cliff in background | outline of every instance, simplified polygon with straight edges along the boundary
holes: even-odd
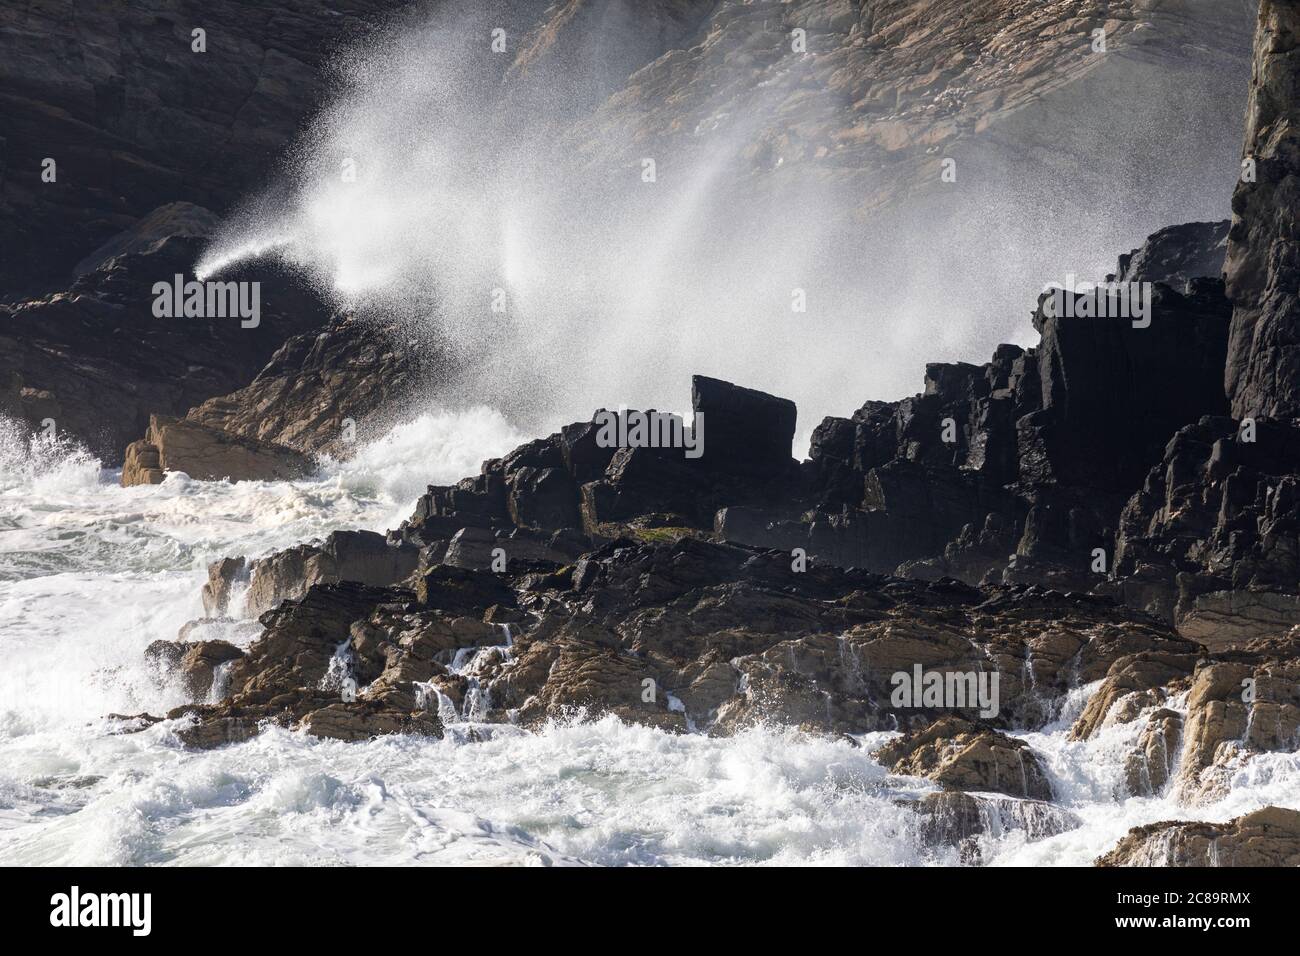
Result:
[[[4,117],[0,168],[0,300],[64,287],[72,267],[102,244],[163,204],[184,200],[223,213],[262,183],[321,99],[323,67],[332,52],[407,5],[406,0],[282,0],[271,4],[233,0],[128,0],[112,3],[21,0],[0,5],[0,112]],[[57,183],[42,181],[42,161],[48,157],[57,161]],[[206,53],[193,52],[193,29],[206,30]]]
[[[1239,183],[1233,196],[1233,220],[1226,271],[1229,294],[1235,305],[1225,384],[1237,417],[1265,416],[1283,418],[1300,416],[1300,214],[1300,51],[1300,7],[1287,0],[1263,0],[1253,62],[1244,156],[1255,163],[1255,176]]]

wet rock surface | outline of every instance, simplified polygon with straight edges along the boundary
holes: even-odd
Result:
[[[958,718],[945,718],[922,730],[908,734],[877,751],[876,758],[894,773],[927,777],[947,789],[1001,793],[1011,796],[1050,801],[1053,795],[1051,785],[1037,758],[1027,744],[986,727]]]
[[[493,723],[524,726],[605,714],[669,731],[730,735],[767,722],[833,736],[901,732],[875,752],[887,775],[942,788],[908,801],[926,838],[978,863],[980,838],[1013,826],[1037,840],[1072,827],[1045,759],[1019,735],[1069,722],[1074,743],[1122,730],[1129,751],[1115,797],[1171,794],[1188,807],[1220,795],[1251,756],[1294,751],[1300,734],[1299,438],[1285,378],[1295,310],[1278,293],[1294,275],[1289,105],[1296,80],[1291,6],[1264,0],[1247,146],[1261,158],[1259,183],[1237,190],[1223,283],[1224,223],[1194,223],[1162,230],[1118,262],[1117,281],[1151,283],[1151,313],[1140,320],[1062,314],[1040,298],[1033,315],[1039,346],[1000,345],[986,364],[930,363],[919,394],[821,421],[804,462],[790,456],[798,410],[785,399],[701,375],[692,382],[692,412],[704,421],[702,455],[667,445],[609,442],[596,416],[525,444],[455,484],[430,486],[404,524],[385,535],[351,531],[268,555],[231,556],[212,565],[202,596],[208,624],[255,617],[261,631],[245,649],[194,628],[149,650],[161,669],[176,673],[193,701],[169,713],[183,744],[205,748],[248,739],[270,724],[346,741],[388,734],[490,734]],[[332,313],[288,278],[264,319],[266,332],[231,351],[219,328],[186,329],[186,361],[169,324],[110,341],[107,331],[148,316],[144,282],[193,266],[194,239],[172,234],[174,209],[91,259],[73,291],[0,310],[0,337],[22,330],[0,383],[4,407],[32,423],[51,416],[91,442],[98,427],[119,449],[154,427],[128,450],[124,482],[152,483],[173,466],[166,428],[259,454],[346,453],[344,429],[400,402],[424,366],[398,329]],[[683,67],[762,14],[834,42],[832,81],[861,116],[843,129],[811,117],[801,137],[762,141],[744,159],[758,169],[828,160],[874,169],[889,158],[881,189],[907,195],[900,178],[992,125],[1034,112],[1040,86],[1081,88],[1095,68],[1079,39],[1096,23],[1150,64],[1163,61],[1142,18],[1180,4],[1045,5],[948,60],[907,45],[918,10],[933,22],[924,40],[953,36],[999,3],[759,6],[654,4],[655,32],[620,50],[616,72],[642,64],[616,110],[598,108],[565,142],[594,157],[626,118],[683,129],[681,114],[717,97]],[[1273,806],[1225,824],[1168,823],[1135,829],[1102,864],[1294,862],[1297,814]],[[543,18],[507,76],[512,83],[564,49],[587,4]],[[898,698],[929,675],[957,676],[965,696]],[[205,477],[233,477],[229,458],[191,449]],[[1044,37],[1057,39],[1008,73],[1002,64]],[[85,386],[59,376],[74,360],[88,368]],[[755,78],[772,68],[761,49],[748,49]],[[981,680],[997,677],[995,700],[980,701]]]
[[[1250,866],[1293,867],[1300,865],[1300,811],[1270,806],[1222,824],[1191,822],[1164,822],[1132,829],[1116,848],[1097,860],[1098,866],[1246,867]]]
[[[423,709],[448,720],[508,721],[530,726],[580,713],[605,714],[669,729],[730,733],[758,722],[776,721],[827,734],[910,728],[927,733],[890,760],[898,773],[926,776],[955,788],[1051,799],[1051,789],[1030,752],[995,728],[1040,726],[1054,717],[1070,689],[1099,678],[1120,658],[1139,653],[1187,654],[1196,648],[1153,620],[1136,620],[1108,602],[1022,587],[982,591],[952,582],[925,583],[818,565],[796,573],[785,554],[683,537],[673,542],[612,541],[565,565],[535,559],[498,573],[439,564],[419,573],[416,589],[315,582],[261,617],[266,632],[231,669],[229,710],[195,711],[204,721],[223,720],[276,700],[295,721],[323,699],[323,683],[355,680],[357,701],[387,702],[405,714]],[[944,701],[896,701],[896,687],[918,664],[927,672],[999,673],[994,713],[984,713],[973,687],[955,718]]]
[[[188,419],[180,420],[153,415],[146,438],[127,446],[121,479],[122,486],[161,483],[168,471],[183,472],[196,480],[277,481],[304,477],[315,467],[312,459],[284,446],[257,440],[200,425]]]

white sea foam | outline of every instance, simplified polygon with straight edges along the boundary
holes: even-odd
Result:
[[[260,554],[343,527],[384,529],[408,512],[416,486],[475,472],[479,456],[505,452],[520,436],[495,412],[434,412],[400,427],[344,464],[328,463],[310,480],[280,483],[201,483],[173,474],[160,486],[127,489],[76,446],[29,440],[11,427],[0,458],[0,862],[23,864],[412,864],[557,865],[570,864],[953,864],[958,851],[923,843],[919,816],[897,803],[933,790],[928,781],[891,778],[870,754],[889,734],[864,735],[859,745],[766,726],[726,740],[629,726],[611,718],[553,724],[536,733],[496,724],[487,735],[450,732],[445,739],[393,738],[346,744],[273,729],[250,741],[208,752],[182,749],[169,722],[128,734],[108,713],[163,712],[183,700],[180,690],[149,670],[142,651],[202,613],[198,596],[206,562],[229,553]],[[1178,818],[1224,820],[1267,804],[1300,807],[1300,754],[1265,754],[1246,761],[1219,802],[1189,810],[1166,796],[1117,799],[1117,786],[1140,725],[1109,726],[1090,741],[1068,741],[1065,732],[1093,688],[1073,693],[1057,723],[1023,737],[1043,756],[1062,810],[1079,823],[1062,833],[1035,839],[1007,812],[1000,831],[980,841],[988,864],[1088,864],[1134,825]]]

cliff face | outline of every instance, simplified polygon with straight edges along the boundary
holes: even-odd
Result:
[[[330,317],[330,306],[294,273],[268,262],[251,263],[222,277],[233,282],[259,282],[260,316],[256,327],[244,328],[239,318],[193,317],[155,318],[154,283],[187,272],[199,249],[200,239],[172,236],[110,258],[77,280],[68,291],[0,307],[0,412],[38,428],[51,419],[60,433],[75,437],[109,464],[120,462],[125,444],[143,435],[152,414],[178,416],[207,398],[237,389],[255,376],[287,338],[316,329]]]
[[[1070,172],[1076,185],[1106,178],[1114,162],[1084,140],[1103,128],[1125,138],[1124,162],[1155,126],[1170,140],[1190,133],[1171,120],[1187,108],[1198,111],[1201,148],[1216,116],[1240,116],[1243,89],[1225,77],[1244,72],[1250,53],[1250,20],[1241,6],[1210,0],[1054,0],[806,0],[763,2],[658,0],[636,4],[638,17],[653,17],[654,27],[636,47],[618,38],[621,22],[608,11],[621,5],[572,1],[555,4],[524,46],[513,78],[526,77],[550,57],[567,62],[580,47],[578,36],[601,35],[621,68],[633,67],[625,81],[574,126],[563,142],[594,165],[618,167],[639,161],[645,148],[733,150],[737,175],[808,176],[851,183],[864,210],[906,199],[919,184],[938,181],[943,159],[958,156],[980,165],[984,177],[1013,164],[1060,170],[1087,144],[1089,160]],[[1163,92],[1149,107],[1141,101],[1152,88]],[[1097,31],[1105,31],[1105,51],[1095,45]]]
[[[319,99],[321,65],[333,48],[404,5],[404,0],[338,0],[327,5],[312,0],[248,3],[231,0],[130,0],[109,4],[61,0],[24,0],[0,6],[0,114],[5,117],[0,164],[0,298],[62,286],[75,262],[161,204],[183,199],[222,212],[260,182]],[[44,159],[56,161],[55,182],[42,181]],[[206,31],[206,53],[193,50],[195,28]]]
[[[1297,215],[1300,203],[1300,5],[1292,0],[1263,0],[1260,10],[1246,123],[1245,158],[1255,160],[1255,181],[1246,176],[1237,186],[1233,199],[1234,218],[1225,270],[1229,294],[1235,304],[1225,381],[1237,417],[1292,417],[1300,415],[1300,226]]]

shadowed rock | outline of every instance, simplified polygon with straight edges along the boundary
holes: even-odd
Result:
[[[1261,0],[1256,32],[1243,156],[1254,164],[1254,177],[1242,175],[1233,195],[1233,217],[1225,274],[1234,309],[1225,380],[1234,417],[1300,417],[1300,247],[1296,210],[1300,207],[1300,45],[1300,9],[1291,0]]]

